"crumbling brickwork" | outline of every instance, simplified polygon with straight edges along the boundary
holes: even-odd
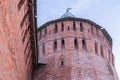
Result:
[[[36,32],[35,23],[35,1],[37,0],[0,0],[0,80],[30,80],[31,78],[31,74],[33,66],[31,65],[36,61],[33,61],[33,58],[35,58],[37,52],[36,41],[36,37],[35,30]]]
[[[76,18],[72,18],[68,17],[70,18],[62,18],[48,22],[40,27],[38,30],[38,41],[39,51],[38,60],[39,64],[40,64],[36,70],[35,77],[34,75],[34,80],[118,80],[117,74],[115,70],[114,63],[114,57],[112,51],[112,40],[108,33],[107,33],[105,29],[91,21],[84,19]]]

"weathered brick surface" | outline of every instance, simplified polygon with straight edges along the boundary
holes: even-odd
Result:
[[[30,45],[34,46],[35,47],[34,43],[33,45],[31,43],[30,37],[32,37],[33,41],[35,41],[35,26],[34,19],[30,21],[29,18],[31,16],[33,16],[34,18],[34,12],[33,10],[31,11],[29,9],[28,3],[31,3],[27,0],[0,0],[0,80],[27,80],[29,75],[29,79],[30,78],[32,66],[31,63],[32,63],[32,59],[31,54],[33,54],[35,50],[33,52],[33,50]],[[33,2],[35,1],[33,0],[29,0]],[[32,27],[28,25],[30,25],[31,22]],[[31,13],[33,14],[31,15],[30,13]],[[36,42],[32,42],[35,43],[37,43]],[[31,33],[33,34],[32,36]],[[29,10],[29,14],[28,12]],[[32,32],[30,31],[32,30]]]
[[[47,23],[40,28],[38,30],[38,42],[39,50],[38,61],[41,65],[41,63],[44,65],[42,65],[36,69],[36,73],[34,75],[34,80],[118,80],[117,73],[115,72],[114,61],[114,57],[112,53],[112,45],[110,40],[102,30],[102,29],[95,24],[86,20],[79,19],[81,20],[70,19],[64,20],[65,19],[60,19],[55,21],[49,22]],[[78,45],[76,50],[75,46],[75,42],[74,41],[76,37],[77,39],[77,43]],[[61,48],[62,43],[61,42],[62,39],[64,39],[64,48]],[[80,24],[81,22],[83,27],[82,26],[83,31],[81,31]],[[57,24],[57,31],[55,34],[55,26]],[[54,42],[57,41],[57,46],[55,46],[54,48]],[[62,30],[62,26],[64,26],[64,31],[60,31]],[[57,47],[57,50],[55,51],[53,49]],[[76,28],[72,27],[74,26],[74,23]],[[86,48],[82,48],[84,47],[84,43]],[[96,42],[96,46],[95,48],[95,44]],[[85,42],[83,41],[84,39],[85,41]],[[44,48],[43,46],[44,44]]]

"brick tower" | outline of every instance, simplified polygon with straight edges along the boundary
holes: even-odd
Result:
[[[35,77],[34,75],[34,80],[118,80],[118,77],[115,69],[114,62],[114,57],[112,51],[112,39],[105,29],[93,22],[89,20],[85,19],[77,18],[72,15],[68,10],[62,17],[62,18],[57,19],[46,23],[40,27],[39,26],[38,33],[38,41],[39,51],[38,60],[39,64],[40,64],[36,70]]]
[[[31,80],[31,75],[33,71],[33,64],[36,64],[37,59],[36,61],[35,57],[37,57],[37,41],[36,30],[37,28],[36,24],[36,20],[35,16],[36,14],[35,10],[36,0],[0,0],[0,80]]]

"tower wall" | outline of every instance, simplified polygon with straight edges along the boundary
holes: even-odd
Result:
[[[53,21],[47,23],[42,26],[38,29],[38,41],[39,51],[38,58],[38,62],[43,64],[44,65],[40,65],[36,71],[34,80],[118,80],[114,65],[114,57],[112,51],[112,41],[107,33],[103,28],[88,20],[73,18],[70,18],[66,19],[60,19]]]
[[[35,25],[35,0],[1,0],[0,3],[0,80],[30,80],[31,77],[32,67],[33,60],[32,60],[35,56],[37,52],[36,42]],[[33,53],[34,55],[34,56],[32,55]]]

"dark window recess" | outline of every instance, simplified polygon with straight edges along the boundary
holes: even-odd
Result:
[[[57,33],[58,28],[57,23],[55,25],[54,32]]]
[[[96,27],[96,33],[98,36],[98,29]]]
[[[54,51],[57,51],[57,41],[54,41],[53,47]]]
[[[93,27],[92,25],[91,28],[91,33],[94,34]]]
[[[68,25],[68,27],[68,32],[70,29]]]
[[[41,40],[42,34],[41,30],[40,32],[39,36],[39,40]]]
[[[43,37],[45,37],[45,30],[43,30],[42,35],[43,33]]]
[[[61,66],[64,66],[64,61],[62,59],[61,64]]]
[[[76,31],[76,28],[75,21],[73,21],[73,30]]]
[[[80,24],[80,31],[83,32],[83,26],[81,21]]]
[[[51,33],[51,31],[49,31],[49,36]]]
[[[79,75],[81,75],[81,70],[79,70]]]
[[[97,44],[95,41],[95,53],[97,54],[98,53]]]
[[[86,43],[85,39],[82,39],[82,45],[83,49],[86,49]]]
[[[25,1],[26,0],[20,0],[18,4],[18,10],[20,10]]]
[[[44,56],[45,52],[45,43],[43,43],[42,48],[42,53]]]
[[[88,31],[89,32],[90,32],[89,28]]]
[[[101,47],[101,56],[104,57],[103,48],[102,44]]]
[[[112,64],[114,67],[114,56],[112,54]]]
[[[76,37],[74,40],[74,45],[75,49],[78,49],[78,41]]]
[[[61,48],[64,49],[65,47],[65,42],[63,38],[61,41]]]
[[[110,64],[108,63],[107,62],[107,66],[110,74],[113,75],[114,75],[114,73]]]
[[[64,31],[64,25],[62,21],[61,26],[61,31]]]
[[[111,56],[110,51],[108,51],[109,53],[109,61],[111,61]]]
[[[45,28],[45,37],[47,34],[47,28]]]

